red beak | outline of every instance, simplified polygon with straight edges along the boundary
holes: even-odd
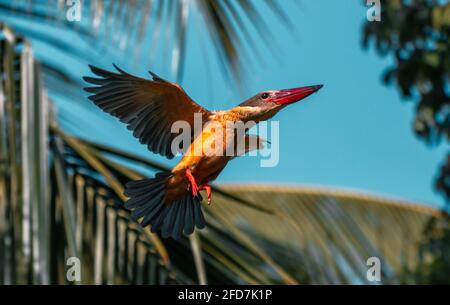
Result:
[[[285,90],[280,90],[276,93],[274,98],[273,99],[274,102],[280,105],[285,105],[297,102],[316,92],[324,86],[322,85],[317,85],[313,86],[310,86],[298,88],[289,89]]]

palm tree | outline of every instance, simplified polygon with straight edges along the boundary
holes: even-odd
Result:
[[[50,96],[55,92],[64,91],[71,102],[81,98],[77,76],[50,61],[36,62],[28,39],[37,40],[63,51],[73,58],[83,58],[85,51],[31,28],[21,27],[19,22],[12,21],[13,29],[2,22],[0,26],[0,161],[0,283],[67,283],[67,258],[76,257],[81,261],[83,283],[143,283],[160,284],[183,283],[265,283],[269,284],[330,283],[366,283],[367,257],[377,256],[382,260],[383,283],[398,283],[404,281],[405,270],[412,272],[427,265],[422,262],[419,251],[428,221],[447,225],[445,215],[433,209],[370,196],[326,190],[249,186],[216,188],[215,208],[206,210],[208,228],[178,241],[161,239],[133,221],[122,207],[124,185],[128,180],[142,178],[142,172],[136,167],[152,172],[167,168],[159,163],[113,148],[70,135],[60,122],[65,118]],[[246,73],[240,70],[244,43],[254,38],[248,31],[244,16],[262,33],[268,33],[253,1],[232,2],[207,0],[187,1],[99,1],[83,2],[83,14],[91,16],[75,27],[64,19],[65,1],[28,1],[0,2],[0,13],[29,18],[40,24],[55,24],[71,29],[77,36],[98,48],[118,43],[123,47],[122,54],[131,54],[138,59],[164,35],[177,38],[170,47],[173,72],[182,79],[190,12],[193,2],[208,26],[209,40],[215,47],[223,68],[230,71],[236,81]],[[288,20],[275,1],[265,1],[282,20]]]

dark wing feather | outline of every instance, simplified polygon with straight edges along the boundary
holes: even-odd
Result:
[[[127,124],[129,129],[133,131],[133,135],[139,139],[142,144],[146,144],[149,150],[170,158],[174,157],[171,147],[172,140],[178,135],[171,132],[171,127],[174,122],[182,120],[188,122],[194,133],[194,113],[201,113],[204,124],[212,113],[195,103],[184,91],[180,86],[164,80],[155,74],[150,72],[154,80],[146,80],[129,74],[114,65],[118,73],[110,72],[93,66],[89,66],[94,74],[100,78],[86,77],[82,78],[87,82],[96,86],[85,88],[87,92],[92,93],[89,99],[106,112],[120,119],[120,121]]]

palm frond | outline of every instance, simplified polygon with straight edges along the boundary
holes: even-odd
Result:
[[[52,0],[43,2],[23,0],[10,1],[2,0],[0,4],[0,13],[26,18],[31,22],[73,30],[85,41],[103,52],[112,45],[145,66],[149,65],[148,59],[154,59],[157,54],[165,54],[166,64],[180,82],[183,77],[188,44],[209,44],[214,47],[221,69],[230,73],[238,82],[244,72],[243,67],[256,57],[249,54],[258,51],[253,48],[255,40],[266,41],[271,32],[260,12],[266,8],[287,27],[293,27],[288,15],[274,0],[260,1],[247,0],[239,1],[199,0],[135,0],[131,1],[99,0],[82,1],[80,22],[71,22],[66,19],[66,13],[70,8],[64,1]],[[44,42],[79,57],[86,55],[84,50],[73,45],[68,45],[63,39],[53,39],[51,35],[44,35],[30,27],[24,27],[19,23],[14,25],[14,29],[27,36]],[[192,18],[203,20],[202,28],[209,34],[209,39],[205,41],[193,38],[190,29],[193,23]]]
[[[2,76],[0,90],[1,127],[0,148],[2,152],[2,160],[0,170],[0,210],[2,257],[0,283],[32,283],[41,284],[66,282],[65,267],[67,257],[79,257],[83,262],[83,282],[88,283],[124,282],[137,281],[144,283],[193,283],[170,266],[166,250],[158,238],[139,228],[123,210],[117,209],[117,203],[121,198],[115,197],[116,202],[103,196],[114,189],[86,190],[86,200],[79,197],[83,180],[71,174],[65,155],[63,138],[53,137],[49,146],[49,105],[40,80],[39,66],[34,60],[29,46],[5,26],[1,24],[0,57]],[[90,155],[84,154],[86,164],[99,167],[99,161]],[[150,263],[152,272],[142,273],[141,268]],[[76,139],[67,140],[76,148]],[[74,188],[74,181],[78,181],[78,188]],[[102,174],[108,178],[106,169]],[[115,264],[121,263],[122,270]],[[113,185],[114,179],[107,181]]]
[[[221,194],[216,194],[213,207],[206,208],[208,228],[199,232],[202,242],[203,256],[207,272],[209,283],[217,283],[208,270],[217,268],[235,282],[254,283],[368,283],[366,276],[367,269],[366,260],[371,257],[378,257],[382,260],[383,283],[401,283],[404,270],[415,270],[419,263],[419,247],[424,237],[424,233],[429,221],[436,220],[445,224],[446,214],[433,209],[405,202],[352,193],[311,189],[261,186],[221,186],[222,191],[241,199],[235,200]],[[132,170],[118,170],[120,167],[130,165],[130,157],[127,162],[116,163],[120,152],[107,148],[103,150],[98,146],[94,148],[106,157],[102,161],[124,183],[136,175]],[[176,253],[189,253],[189,242],[184,241],[180,244],[164,241],[172,262],[187,262]],[[179,266],[193,277],[195,273],[184,265]],[[111,151],[115,152],[114,160],[104,161],[111,156]],[[272,213],[266,213],[265,206],[270,206]],[[149,166],[140,160],[136,160],[143,166]],[[243,204],[241,200],[252,203],[252,205]]]

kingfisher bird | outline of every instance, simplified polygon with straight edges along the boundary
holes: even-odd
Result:
[[[258,123],[269,119],[285,107],[303,99],[319,90],[323,85],[308,86],[284,90],[272,90],[261,92],[233,108],[222,111],[210,111],[195,103],[179,85],[165,80],[150,71],[151,79],[145,79],[131,75],[114,65],[117,71],[112,72],[88,65],[96,77],[82,77],[85,81],[93,86],[83,89],[92,94],[88,98],[104,111],[116,117],[132,131],[134,136],[151,151],[171,159],[181,151],[173,151],[172,143],[178,134],[171,132],[173,123],[180,121],[185,122],[194,130],[194,117],[201,118],[200,133],[192,132],[188,146],[178,164],[169,172],[158,172],[154,178],[127,182],[124,194],[128,199],[125,203],[125,208],[131,211],[132,217],[144,227],[150,225],[152,232],[161,234],[163,238],[171,237],[177,240],[183,233],[189,235],[197,228],[202,230],[205,226],[205,221],[201,206],[202,198],[199,191],[206,191],[209,205],[212,196],[210,182],[216,179],[229,162],[235,157],[225,153],[216,155],[206,154],[203,148],[207,139],[212,137],[212,132],[205,127],[212,122],[225,127],[228,122],[253,122]],[[265,140],[246,132],[240,135],[245,144],[244,151],[236,154],[242,155],[249,151],[262,148]],[[256,137],[256,146],[250,144],[252,137]],[[200,153],[194,153],[196,144],[200,146]],[[231,144],[225,142],[224,150]],[[230,142],[235,143],[237,135]]]

